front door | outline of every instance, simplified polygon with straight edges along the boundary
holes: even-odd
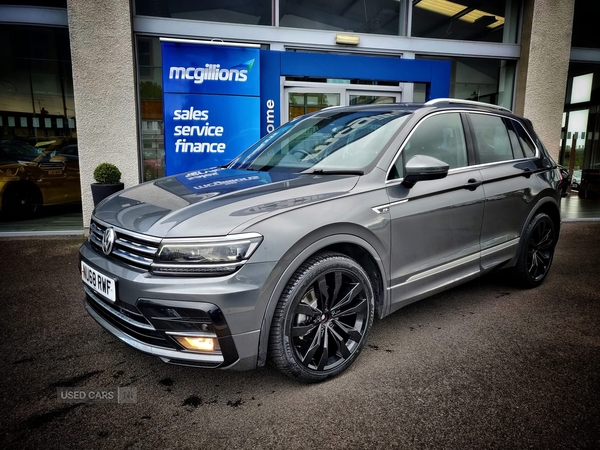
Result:
[[[390,312],[453,283],[473,277],[479,273],[480,245],[479,241],[484,209],[484,196],[479,169],[469,164],[465,135],[461,115],[456,111],[428,116],[417,125],[404,145],[401,154],[390,173],[388,182],[389,210],[392,223],[391,237],[394,250],[391,255],[391,308]],[[419,181],[410,189],[399,183],[403,176],[405,164],[415,155],[424,155],[436,158],[449,164],[449,171],[446,177],[437,180]]]

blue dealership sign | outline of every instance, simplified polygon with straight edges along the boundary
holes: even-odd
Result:
[[[204,45],[163,41],[162,45],[163,65],[163,102],[165,141],[165,173],[169,175],[226,164],[259,139],[261,134],[260,75],[260,50],[252,48]]]
[[[279,82],[281,70],[280,68],[281,62],[281,52],[277,51],[266,51],[261,51],[260,68],[261,79],[260,84],[261,110],[260,109],[261,121],[261,137],[273,131],[280,126],[280,86]]]
[[[238,96],[181,94],[164,94],[165,125],[166,173],[169,175],[197,169],[223,165],[233,159],[240,153],[259,139],[260,135],[259,98]]]
[[[256,48],[230,47],[172,42],[162,42],[163,76],[163,93],[200,93],[231,95],[260,96],[260,50]]]

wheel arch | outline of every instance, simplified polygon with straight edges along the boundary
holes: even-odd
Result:
[[[528,226],[536,215],[540,213],[545,213],[550,217],[555,227],[557,240],[560,232],[561,222],[560,208],[557,201],[552,197],[545,197],[537,203],[537,204],[530,212],[524,223],[520,233],[520,238],[524,233]],[[506,267],[511,267],[515,265],[522,248],[523,242],[519,242],[519,245],[516,254]]]
[[[291,277],[304,262],[317,253],[331,251],[343,254],[355,260],[365,270],[372,284],[375,296],[375,317],[380,318],[385,315],[387,284],[385,265],[378,251],[368,242],[355,234],[343,233],[325,235],[305,246],[305,241],[308,237],[302,239],[283,256],[272,271],[278,278],[273,289],[270,290],[270,295],[264,313],[260,331],[257,366],[262,366],[266,364],[271,323],[277,304],[283,292]]]

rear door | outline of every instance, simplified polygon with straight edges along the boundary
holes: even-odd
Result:
[[[435,290],[479,273],[480,232],[483,218],[484,196],[481,186],[481,176],[477,168],[470,165],[462,117],[459,112],[440,112],[427,116],[417,124],[405,142],[396,161],[390,169],[388,179],[389,212],[392,224],[391,287],[392,311]],[[405,163],[416,155],[432,156],[449,164],[450,170],[445,178],[437,180],[419,181],[410,189],[401,184]]]
[[[476,157],[483,181],[483,189],[485,196],[485,208],[481,234],[482,268],[486,269],[510,260],[515,255],[524,223],[537,195],[544,185],[537,180],[535,159],[539,153],[528,134],[518,122],[512,119],[491,113],[471,112],[467,114],[472,135]]]

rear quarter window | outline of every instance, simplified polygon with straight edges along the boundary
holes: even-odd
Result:
[[[524,153],[525,157],[534,157],[536,154],[536,149],[535,145],[531,139],[528,134],[520,123],[516,121],[512,121],[516,133],[520,144]]]

